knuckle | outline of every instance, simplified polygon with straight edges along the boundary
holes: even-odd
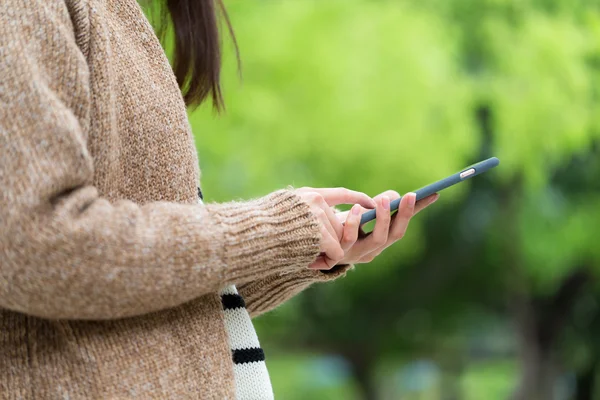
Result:
[[[369,263],[373,261],[375,257],[375,256],[370,254],[365,256],[362,259],[364,262]]]
[[[351,239],[355,240],[358,239],[359,234],[359,230],[357,225],[347,225],[346,227],[345,225],[345,230],[344,235]]]
[[[343,227],[345,234],[349,234],[352,230],[353,231],[357,230],[357,226],[356,218],[352,215],[350,213],[343,224]]]
[[[405,236],[405,231],[400,231],[402,232],[395,233],[393,236],[393,238],[395,241],[400,240]]]
[[[359,229],[357,229],[357,226],[349,226],[345,234],[348,238],[350,240],[354,243],[357,239],[358,241],[359,233]]]
[[[342,243],[346,245],[351,245],[355,243],[357,239],[357,234],[355,233],[353,234],[344,234],[343,238],[342,239]]]
[[[405,223],[410,219],[411,215],[412,215],[410,210],[406,208],[402,208],[398,213],[398,217],[401,218],[403,223]]]
[[[373,242],[376,247],[378,247],[382,246],[386,243],[387,239],[386,237],[382,235],[377,235],[379,236],[373,237]]]

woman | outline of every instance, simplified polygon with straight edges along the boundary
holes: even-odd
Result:
[[[152,28],[135,0],[0,0],[0,354],[0,394],[5,399],[171,398],[272,399],[269,379],[250,319],[280,304],[315,282],[328,281],[344,275],[351,265],[369,260],[402,236],[412,215],[435,200],[434,196],[416,205],[414,195],[405,196],[396,219],[390,222],[389,201],[398,194],[389,191],[374,199],[344,188],[281,190],[251,201],[200,205],[198,161],[186,115],[186,104],[197,104],[209,95],[220,106],[218,33],[213,0],[170,0],[167,5],[175,26],[176,48],[175,76]],[[378,221],[373,234],[357,240],[361,207],[377,209]],[[343,226],[331,207],[342,203],[356,203]]]

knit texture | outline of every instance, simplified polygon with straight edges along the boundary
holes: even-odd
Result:
[[[319,253],[320,236],[317,221],[306,204],[290,190],[282,190],[252,201],[196,205],[200,175],[197,158],[183,100],[169,63],[152,29],[135,0],[0,0],[0,235],[0,399],[175,398],[233,399],[235,395],[233,364],[218,290],[235,283],[244,297],[248,292],[248,309],[254,316],[273,308],[313,282],[330,280],[344,274],[345,267],[330,275],[306,269]]]

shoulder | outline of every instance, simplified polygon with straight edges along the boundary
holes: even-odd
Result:
[[[89,69],[87,62],[87,44],[89,35],[86,31],[87,18],[83,15],[87,8],[78,8],[80,2],[75,0],[0,0],[0,53],[1,57],[0,68],[0,100],[20,97],[21,101],[0,101],[1,111],[23,113],[25,108],[32,108],[24,105],[43,97],[57,100],[74,109],[84,109],[80,106],[87,103],[89,89],[88,85]]]
[[[52,41],[52,37],[58,29],[61,35],[71,36],[83,53],[87,55],[89,32],[89,7],[88,0],[0,0],[0,32],[5,36],[29,35],[33,38],[38,35],[44,35],[48,41]]]

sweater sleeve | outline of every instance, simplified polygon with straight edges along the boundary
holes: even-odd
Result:
[[[328,271],[323,271],[307,269],[292,271],[279,272],[257,280],[241,285],[237,288],[240,294],[245,300],[247,310],[252,318],[257,317],[277,307],[309,287],[314,283],[323,282],[329,282],[345,276],[348,270],[353,269],[353,265],[338,265]]]
[[[277,307],[309,287],[314,283],[323,282],[329,282],[345,276],[348,271],[354,268],[354,265],[342,264],[344,265],[337,265],[329,270],[320,270],[303,269],[298,271],[277,273],[268,276],[242,285],[237,288],[240,294],[245,300],[247,310],[252,318],[257,317]],[[343,212],[336,207],[332,207],[341,220],[345,220],[345,212]],[[294,188],[288,185],[289,190]]]
[[[283,190],[252,201],[221,204],[198,205],[161,202],[139,205],[129,201],[107,201],[93,185],[93,161],[87,149],[86,113],[89,103],[88,73],[86,61],[76,44],[68,13],[55,2],[28,0],[19,2],[19,7],[0,7],[0,196],[0,307],[45,318],[82,319],[107,319],[138,315],[175,306],[233,283],[240,285],[274,274],[303,271],[318,256],[320,236],[318,224],[308,205],[291,191]]]

